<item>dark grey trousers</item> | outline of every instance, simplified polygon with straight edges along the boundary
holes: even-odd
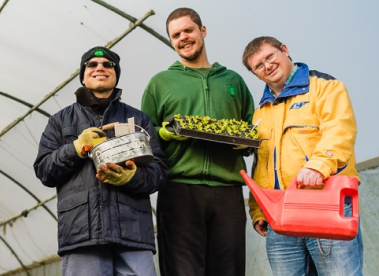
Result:
[[[220,187],[212,187],[204,185],[189,185],[178,183],[168,183],[158,194],[157,220],[158,232],[158,251],[161,276],[245,276],[246,244],[246,214],[242,190],[242,186]]]
[[[85,248],[81,248],[67,254],[62,257],[62,275],[65,276],[132,276],[156,276],[156,273],[153,261],[153,255],[151,251],[132,251],[128,248],[122,247],[100,245]]]

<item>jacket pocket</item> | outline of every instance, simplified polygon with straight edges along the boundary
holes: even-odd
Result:
[[[318,132],[319,132],[320,126],[320,122],[318,118],[317,118],[315,114],[312,115],[307,117],[306,115],[302,116],[305,118],[296,118],[298,117],[292,118],[292,117],[286,120],[284,124],[284,128],[283,133],[285,133],[290,130],[294,133],[297,134],[303,134],[305,135],[310,134],[314,134]]]
[[[319,121],[314,118],[307,118],[309,119],[295,120],[291,122],[287,121],[285,125],[283,137],[283,143],[286,147],[283,146],[283,151],[285,150],[287,152],[287,156],[294,156],[294,152],[299,152],[300,154],[299,158],[305,161],[304,157],[310,158],[316,145],[321,137],[320,125]]]
[[[314,147],[320,139],[321,138],[321,134],[320,129],[318,125],[294,125],[288,127],[287,130],[288,135],[290,136],[296,145],[297,146],[303,149],[303,151],[307,154],[311,154],[314,148]],[[304,147],[304,146],[311,146],[307,151]]]
[[[121,234],[122,238],[124,238],[138,242],[149,243],[154,244],[154,233],[150,200],[149,198],[142,198],[138,199],[132,198],[124,194],[118,194],[119,208],[119,213]]]
[[[57,211],[58,209],[58,239],[60,247],[66,246],[68,245],[77,243],[89,239],[89,234],[88,207],[88,191],[78,192],[78,193],[67,196],[58,202]]]

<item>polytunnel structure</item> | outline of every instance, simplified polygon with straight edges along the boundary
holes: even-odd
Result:
[[[212,63],[217,61],[242,75],[251,91],[257,107],[263,90],[263,84],[243,67],[241,60],[244,48],[254,37],[265,35],[275,36],[287,45],[294,61],[306,62],[310,67],[330,74],[343,81],[347,86],[354,108],[359,129],[356,146],[357,161],[362,162],[379,156],[378,141],[375,134],[377,127],[379,93],[373,92],[372,83],[379,74],[375,61],[379,59],[379,37],[376,27],[379,23],[376,13],[379,4],[373,0],[367,0],[364,4],[346,0],[307,2],[270,0],[266,1],[233,1],[135,0],[0,0],[0,275],[59,275],[60,271],[42,274],[32,270],[60,260],[57,254],[57,214],[55,189],[45,187],[35,176],[33,164],[37,154],[39,140],[49,117],[76,100],[74,93],[81,85],[78,78],[80,59],[83,53],[95,46],[103,46],[111,49],[121,56],[121,75],[118,85],[123,91],[122,101],[139,109],[143,90],[152,76],[175,62],[178,58],[167,37],[165,22],[169,13],[177,7],[189,7],[198,11],[208,32],[205,39],[209,59]],[[248,272],[261,271],[259,275],[265,275],[269,268],[264,255],[264,243],[253,231],[248,217]],[[373,186],[377,178],[369,178]],[[249,167],[252,161],[247,157],[246,161]],[[151,196],[155,204],[155,195]]]
[[[46,188],[35,177],[32,165],[36,156],[39,139],[49,116],[75,100],[73,92],[80,86],[78,78],[80,56],[92,46],[104,46],[108,48],[121,47],[129,48],[130,56],[137,49],[152,47],[172,52],[169,41],[143,22],[155,14],[152,9],[147,8],[136,18],[102,1],[4,1],[0,9],[1,33],[1,50],[7,53],[2,63],[9,63],[7,76],[1,79],[0,95],[1,99],[1,154],[0,177],[1,187],[0,200],[1,204],[0,219],[0,274],[12,271],[27,271],[33,267],[60,259],[57,255],[57,222],[55,189]],[[128,85],[130,93],[128,102],[133,102],[138,108],[141,92],[133,85]],[[127,75],[129,71],[143,70],[144,62],[122,67],[122,74]],[[150,55],[142,53],[140,59],[151,59]],[[145,44],[140,46],[138,36],[144,37]],[[132,32],[138,27],[143,31],[133,36]],[[120,54],[122,60],[127,58]],[[128,46],[120,46],[123,42]]]

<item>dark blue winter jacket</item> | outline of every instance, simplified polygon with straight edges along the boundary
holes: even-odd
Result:
[[[155,246],[150,195],[158,190],[165,182],[168,172],[164,155],[160,148],[153,126],[148,116],[142,112],[124,103],[120,102],[121,90],[116,88],[116,95],[104,112],[100,114],[95,112],[91,107],[75,103],[63,109],[51,117],[42,135],[37,156],[34,165],[36,175],[46,187],[56,187],[58,199],[57,209],[58,215],[58,239],[59,247],[58,254],[62,255],[67,251],[82,247],[103,244],[118,244],[133,248],[155,251]],[[151,138],[150,143],[154,157],[152,162],[145,166],[137,166],[137,170],[130,182],[122,186],[116,186],[100,182],[96,177],[96,169],[92,159],[88,158],[83,159],[78,156],[74,147],[73,143],[84,130],[90,127],[99,127],[106,124],[116,122],[125,123],[129,117],[134,117],[135,123],[147,131]],[[108,137],[114,137],[114,129],[105,131]]]

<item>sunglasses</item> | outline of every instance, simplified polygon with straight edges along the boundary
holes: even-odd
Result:
[[[96,68],[100,63],[105,68],[114,68],[116,65],[117,64],[111,61],[100,62],[94,61],[88,61],[90,62],[85,62],[84,65],[89,68]]]

